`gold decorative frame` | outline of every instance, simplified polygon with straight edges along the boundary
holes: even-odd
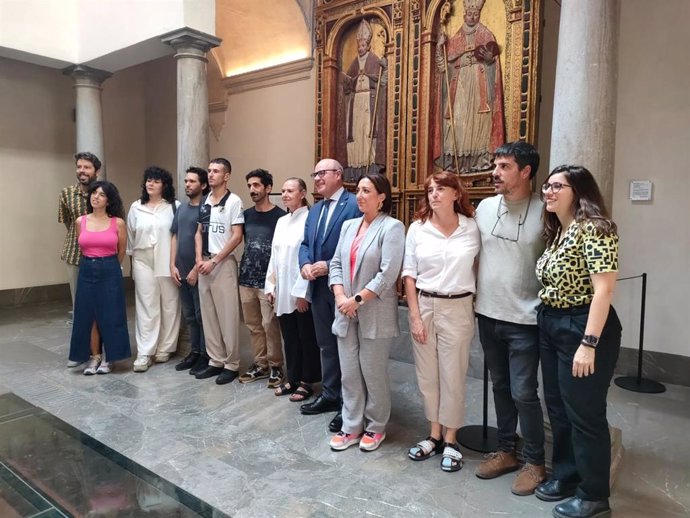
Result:
[[[339,60],[344,38],[361,19],[374,19],[383,26],[387,36],[384,54],[388,62],[386,156],[386,169],[393,188],[394,215],[406,223],[410,222],[427,176],[437,170],[430,155],[430,124],[435,50],[441,11],[445,3],[450,3],[455,12],[454,16],[462,16],[463,0],[317,0],[315,34],[316,44],[316,159],[341,155],[336,142],[338,119],[338,72],[344,67]],[[499,20],[497,27],[506,29],[496,38],[504,44],[500,54],[503,82],[503,102],[506,141],[521,140],[536,142],[537,131],[539,51],[541,32],[542,0],[486,0],[480,20]],[[461,174],[461,179],[474,201],[493,193],[489,172]]]

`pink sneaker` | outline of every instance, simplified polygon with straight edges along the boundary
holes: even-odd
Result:
[[[341,451],[346,449],[360,441],[361,434],[350,434],[346,433],[341,430],[331,438],[329,444],[332,450],[337,451]]]
[[[366,431],[363,435],[359,443],[359,446],[362,451],[373,451],[377,449],[386,437],[385,433],[376,433]]]

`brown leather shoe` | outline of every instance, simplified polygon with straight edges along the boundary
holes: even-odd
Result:
[[[519,496],[525,496],[533,494],[537,486],[546,479],[545,466],[526,463],[516,477],[512,485],[511,490],[512,493]]]
[[[481,479],[491,479],[516,470],[520,467],[519,462],[514,452],[509,452],[497,451],[488,454],[484,461],[481,462],[475,471],[475,475]]]

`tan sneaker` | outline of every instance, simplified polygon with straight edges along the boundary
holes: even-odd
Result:
[[[545,466],[526,463],[516,477],[512,485],[511,490],[512,493],[519,496],[527,496],[533,494],[537,486],[546,479]]]
[[[481,479],[492,479],[499,476],[516,470],[520,467],[519,462],[514,452],[507,452],[500,451],[490,453],[486,456],[485,460],[481,462],[475,471],[475,475]]]

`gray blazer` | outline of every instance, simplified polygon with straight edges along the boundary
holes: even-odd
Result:
[[[351,280],[350,251],[363,218],[350,219],[343,224],[336,251],[331,261],[329,273],[329,286],[340,284],[344,287],[345,294],[350,297],[366,287],[379,296],[363,304],[357,311],[361,336],[366,339],[391,338],[399,335],[398,314],[398,298],[396,290],[396,282],[400,272],[404,254],[405,234],[403,223],[386,214],[380,214],[372,221],[357,252],[354,276]],[[337,337],[345,338],[350,320],[336,309],[332,331]]]

